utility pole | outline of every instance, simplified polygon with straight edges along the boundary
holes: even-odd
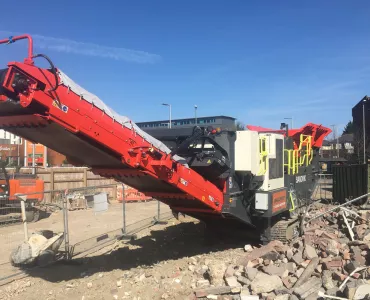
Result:
[[[197,110],[198,106],[196,105],[194,105],[195,113],[195,125],[197,125]]]
[[[18,155],[17,162],[17,166],[20,167],[20,149],[21,139],[22,138],[18,137],[17,150],[17,157]]]
[[[293,129],[293,117],[287,117],[283,119],[288,120],[290,120],[290,129]]]
[[[163,106],[165,106],[169,107],[169,126],[168,126],[171,130],[171,124],[172,122],[171,117],[172,117],[171,114],[172,114],[171,109],[171,104],[166,103],[162,103]]]
[[[337,158],[339,158],[339,142],[338,138],[339,139],[337,135],[337,127],[334,123],[333,125],[330,126],[333,128],[333,140],[336,144],[335,143],[335,148],[337,151],[336,150],[337,154]]]
[[[36,174],[36,170],[35,157],[35,143],[32,143],[32,174]]]
[[[366,164],[366,124],[365,111],[366,101],[368,100],[367,97],[364,97],[363,102],[363,134],[363,163]]]

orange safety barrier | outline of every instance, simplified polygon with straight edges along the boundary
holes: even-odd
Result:
[[[26,179],[20,178],[22,179],[11,179],[9,180],[10,190],[10,200],[15,200],[16,198],[15,194],[25,194],[29,193],[31,194],[27,197],[28,201],[30,199],[34,199],[38,201],[42,201],[44,197],[44,181],[40,179]],[[40,192],[41,193],[33,194],[36,192]]]

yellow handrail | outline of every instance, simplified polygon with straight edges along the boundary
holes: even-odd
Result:
[[[303,166],[304,165],[308,166],[312,161],[313,157],[312,144],[312,136],[308,135],[300,135],[300,143],[299,148],[295,150],[293,149],[287,150],[289,149],[285,149],[286,156],[288,161],[288,162],[283,164],[286,166],[288,170],[288,174],[291,175],[298,173],[299,166]]]

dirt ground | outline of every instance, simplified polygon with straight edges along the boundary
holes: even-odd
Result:
[[[72,264],[60,263],[48,267],[29,270],[26,277],[0,287],[0,299],[79,299],[83,300],[92,299],[133,299],[137,300],[156,299],[190,299],[191,292],[196,286],[197,278],[194,274],[194,268],[213,263],[235,262],[244,252],[243,247],[246,241],[209,241],[206,237],[203,225],[192,218],[186,217],[181,222],[174,219],[169,220],[166,224],[156,225],[140,232],[137,239],[128,243],[121,241],[86,257],[74,260]],[[137,217],[144,218],[152,212],[147,212],[149,205],[139,204],[142,209]],[[112,227],[102,224],[101,232]],[[86,232],[85,228],[80,228],[77,235]],[[120,223],[112,218],[111,225]],[[107,216],[103,218],[108,222],[111,217]],[[83,221],[76,220],[82,227]]]
[[[122,204],[114,202],[110,204],[107,211],[95,214],[93,209],[69,211],[68,217],[69,221],[70,243],[71,245],[84,240],[122,227],[123,219]],[[9,255],[12,250],[23,241],[24,237],[23,225],[19,223],[5,227],[0,227],[0,240],[1,244],[0,253],[0,265],[8,262]],[[144,203],[130,203],[126,204],[126,224],[131,224],[157,215],[157,200]],[[63,216],[62,211],[58,211],[51,214],[48,218],[42,219],[37,222],[28,224],[29,233],[47,229],[56,232],[63,232]],[[169,212],[170,210],[167,205],[161,203],[160,206],[161,213]]]

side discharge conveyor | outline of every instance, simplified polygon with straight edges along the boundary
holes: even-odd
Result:
[[[7,68],[0,70],[0,127],[9,132],[45,146],[65,155],[72,164],[89,166],[94,173],[106,177],[113,178],[169,205],[174,212],[184,213],[204,221],[208,224],[246,226],[259,230],[263,228],[264,233],[283,217],[289,218],[290,212],[300,205],[298,199],[303,199],[315,181],[317,170],[318,149],[331,130],[320,125],[310,124],[296,130],[282,131],[262,130],[258,128],[243,131],[227,128],[195,127],[191,129],[170,129],[149,135],[128,118],[117,114],[95,95],[88,92],[55,67],[46,55],[33,55],[32,38],[26,35],[0,40],[0,44],[12,43],[20,39],[29,39],[28,57],[23,62],[9,62]],[[37,59],[45,58],[50,64],[50,69],[40,68],[33,63]],[[306,176],[304,180],[298,180],[299,176]],[[301,182],[305,188],[299,188]]]

